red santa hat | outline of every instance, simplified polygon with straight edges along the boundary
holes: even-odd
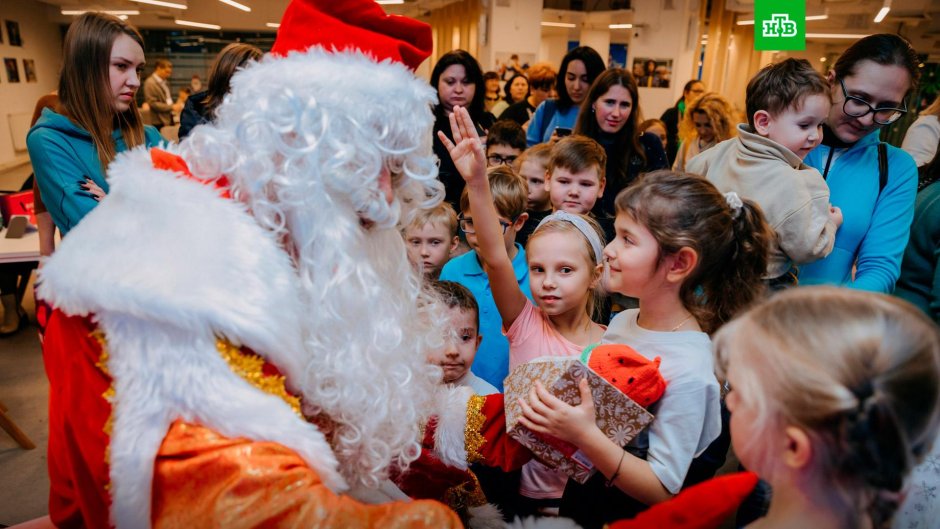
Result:
[[[411,18],[386,14],[382,8],[372,0],[292,0],[283,17],[272,52],[276,55],[286,55],[292,51],[304,51],[313,46],[321,46],[327,49],[344,50],[357,50],[372,57],[377,61],[390,60],[402,63],[414,70],[430,55],[433,46],[430,26]]]

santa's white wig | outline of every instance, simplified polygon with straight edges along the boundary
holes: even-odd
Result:
[[[280,57],[267,57],[237,73],[213,125],[197,127],[182,148],[194,174],[204,178],[227,175],[235,198],[245,203],[261,225],[275,233],[295,260],[308,311],[306,370],[287,374],[290,385],[303,393],[307,414],[329,418],[326,427],[344,475],[352,483],[375,487],[393,465],[404,467],[419,455],[419,427],[430,412],[441,372],[427,363],[427,352],[442,345],[441,322],[422,290],[418,273],[409,265],[397,225],[406,208],[434,206],[443,196],[432,148],[434,90],[403,65],[388,61],[379,63],[357,52],[328,52],[318,47]],[[391,173],[395,199],[389,204],[379,184],[383,167]]]

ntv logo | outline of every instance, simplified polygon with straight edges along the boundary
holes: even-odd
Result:
[[[797,23],[789,18],[788,14],[771,14],[771,20],[764,20],[762,23],[762,37],[793,37],[797,35]]]

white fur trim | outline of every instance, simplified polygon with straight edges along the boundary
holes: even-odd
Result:
[[[483,505],[468,508],[468,524],[470,529],[502,529],[506,527],[501,511],[494,505],[488,503]]]
[[[148,151],[141,149],[120,155],[110,168],[111,193],[71,231],[41,271],[40,295],[68,314],[93,314],[108,340],[109,368],[115,384],[114,431],[111,439],[112,523],[121,528],[149,527],[154,457],[173,420],[194,421],[227,436],[279,442],[299,453],[333,491],[342,492],[346,486],[331,448],[317,428],[296,416],[287,402],[258,390],[232,372],[214,346],[217,335],[264,355],[290,377],[301,373],[304,354],[297,279],[287,255],[238,203],[220,198],[211,187],[153,168]]]
[[[466,426],[468,400],[475,394],[471,388],[462,386],[443,388],[440,397],[441,404],[437,414],[437,425],[434,433],[435,453],[445,464],[464,470],[468,467],[465,430]]]

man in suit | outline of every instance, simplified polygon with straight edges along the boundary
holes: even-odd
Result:
[[[182,104],[174,102],[168,81],[172,73],[173,67],[172,63],[166,59],[157,59],[154,72],[144,83],[143,89],[144,93],[144,101],[149,105],[152,124],[159,129],[174,124],[173,114],[181,110]]]

